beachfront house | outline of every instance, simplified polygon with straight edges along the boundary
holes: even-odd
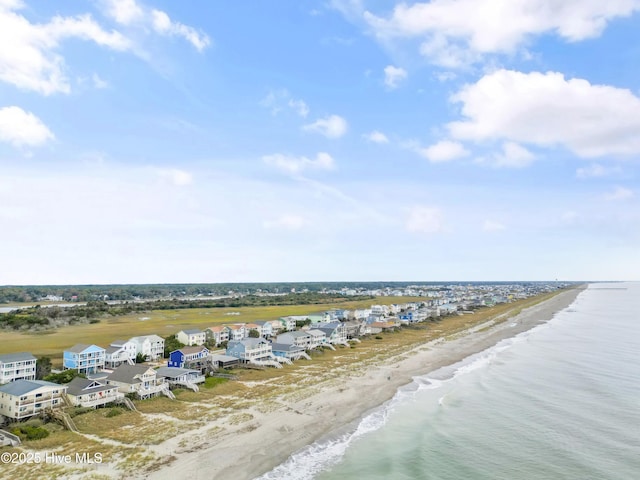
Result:
[[[105,368],[113,369],[124,363],[135,364],[136,354],[136,345],[132,342],[124,340],[116,340],[110,344],[110,346],[105,349]]]
[[[274,356],[289,359],[290,361],[299,360],[300,358],[311,359],[305,351],[305,349],[292,344],[288,344],[272,343],[271,345],[273,354]]]
[[[129,341],[136,345],[136,355],[141,354],[147,361],[155,361],[164,357],[164,339],[158,335],[152,334],[153,335],[138,336],[130,338]]]
[[[202,372],[207,368],[207,360],[210,352],[205,346],[186,346],[177,350],[170,352],[167,366],[170,367],[179,368],[196,369]]]
[[[307,334],[311,336],[310,348],[316,348],[322,346],[327,343],[327,338],[326,333],[320,330],[316,329],[308,329]]]
[[[123,364],[118,367],[106,377],[106,384],[118,387],[119,392],[126,394],[134,393],[141,399],[149,398],[164,394],[168,391],[168,385],[163,377],[158,377],[155,370],[147,365],[137,364],[133,365]]]
[[[245,362],[255,362],[273,359],[271,344],[263,338],[247,338],[238,341],[230,340],[226,350],[226,355],[235,357]]]
[[[0,386],[0,421],[5,417],[13,421],[22,420],[44,412],[47,409],[60,407],[63,403],[63,396],[67,388],[66,386],[50,382],[39,380],[17,380]]]
[[[76,370],[84,375],[96,373],[104,368],[105,364],[105,358],[106,352],[104,348],[95,345],[77,344],[63,352],[63,368]]]
[[[156,371],[157,376],[165,379],[168,384],[173,387],[178,386],[190,388],[195,391],[199,391],[197,384],[203,383],[205,381],[205,377],[199,370],[171,367],[159,367]]]
[[[206,334],[204,331],[197,329],[186,329],[178,332],[175,336],[178,341],[187,346],[198,346],[203,345],[206,341]]]
[[[211,354],[209,357],[209,361],[213,368],[218,369],[232,368],[238,365],[240,362],[239,358],[231,356],[219,354]]]
[[[75,377],[67,386],[67,390],[66,394],[70,404],[74,406],[89,407],[98,407],[113,403],[120,403],[124,397],[124,394],[118,391],[118,387],[114,385],[109,385],[105,382],[79,377]]]
[[[288,344],[297,346],[306,350],[313,348],[312,345],[313,339],[314,337],[307,332],[309,331],[293,331],[280,334],[276,337],[276,342],[282,344]]]
[[[315,326],[316,329],[321,331],[325,333],[327,337],[327,342],[333,345],[340,344],[344,345],[348,345],[347,338],[346,329],[343,323],[339,322],[333,322],[329,323],[322,323]]]
[[[224,342],[229,341],[229,335],[230,331],[228,327],[222,325],[218,326],[210,327],[205,329],[205,336],[207,342],[213,343],[217,346]]]
[[[0,384],[3,384],[18,380],[35,380],[36,372],[36,358],[31,354],[27,352],[0,354]]]
[[[364,329],[365,322],[361,321],[353,320],[343,322],[347,338],[350,339],[357,338],[365,334],[365,327]]]

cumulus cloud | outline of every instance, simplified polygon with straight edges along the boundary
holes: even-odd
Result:
[[[325,136],[325,137],[333,139],[342,137],[348,131],[348,125],[346,120],[340,116],[336,115],[331,115],[324,118],[319,119],[314,123],[303,126],[303,130],[318,133]]]
[[[418,153],[419,153],[428,160],[433,163],[441,163],[468,156],[470,152],[466,149],[464,147],[461,143],[447,140],[443,140],[426,148],[418,149]]]
[[[54,139],[54,135],[44,123],[35,115],[16,106],[8,106],[0,109],[0,141],[8,143],[15,147],[32,146],[37,146],[42,144],[49,140]]]
[[[385,144],[390,142],[389,141],[386,135],[379,131],[375,130],[367,134],[363,134],[363,138],[370,142],[381,144]]]
[[[442,233],[447,231],[442,211],[438,207],[424,206],[416,206],[411,209],[407,218],[405,226],[407,231],[415,233],[426,233],[431,234],[438,233]]]
[[[380,38],[408,37],[422,39],[421,53],[437,64],[448,67],[461,67],[480,60],[484,54],[511,53],[525,45],[533,36],[554,34],[569,42],[574,42],[599,36],[613,18],[629,16],[640,9],[640,2],[636,0],[611,0],[604,2],[597,0],[565,0],[558,2],[543,0],[434,0],[429,2],[401,3],[396,6],[390,16],[384,17],[362,10],[363,18]]]
[[[163,36],[173,36],[180,37],[187,41],[200,52],[209,46],[211,42],[209,37],[203,32],[177,21],[171,19],[169,15],[164,11],[157,9],[151,9],[144,6],[133,0],[103,0],[102,4],[104,13],[121,25],[129,26],[133,26],[137,25],[145,27],[149,27],[156,33]]]
[[[505,142],[502,146],[502,151],[494,156],[491,163],[496,167],[517,168],[522,168],[531,164],[535,160],[535,155],[525,148],[514,142]]]
[[[273,220],[267,220],[263,222],[263,227],[267,229],[277,229],[296,230],[300,230],[308,224],[307,220],[301,216],[289,214],[285,214]]]
[[[187,186],[193,182],[193,175],[190,173],[183,170],[177,169],[156,169],[156,174],[161,178],[167,181],[176,186]]]
[[[475,83],[464,87],[450,100],[461,105],[462,120],[449,123],[447,128],[454,139],[476,141],[501,140],[547,147],[561,146],[581,157],[598,157],[608,155],[628,155],[640,153],[640,99],[628,90],[604,85],[593,85],[582,79],[567,79],[560,73],[524,73],[502,69],[486,75]],[[512,146],[510,154],[517,156],[516,162],[527,161],[527,154]]]
[[[64,58],[57,51],[62,41],[73,38],[93,42],[101,46],[115,50],[124,51],[131,48],[131,41],[116,30],[106,31],[89,14],[67,17],[57,15],[45,23],[32,23],[18,12],[24,5],[19,1],[10,2],[2,1],[0,5],[0,80],[22,89],[34,91],[46,95],[59,92],[70,93],[70,84],[66,75]]]
[[[621,201],[628,200],[634,197],[635,193],[630,189],[624,187],[618,186],[613,191],[609,193],[604,196],[605,200],[610,201]]]
[[[306,118],[310,110],[305,101],[301,99],[293,98],[289,91],[285,89],[281,89],[279,90],[271,90],[260,102],[260,106],[267,108],[271,111],[272,115],[276,115],[286,108],[288,108],[292,110],[301,117]]]
[[[109,87],[109,83],[101,78],[98,74],[94,73],[92,76],[92,79],[94,87],[98,89],[104,89]]]
[[[402,81],[406,79],[408,75],[406,71],[402,68],[393,66],[394,65],[388,65],[384,70],[385,77],[384,80],[385,85],[391,89],[397,88]]]
[[[303,156],[297,157],[280,154],[267,155],[262,157],[263,162],[268,165],[290,174],[299,174],[306,170],[331,170],[335,168],[335,160],[327,153],[323,152],[319,152],[314,160]]]

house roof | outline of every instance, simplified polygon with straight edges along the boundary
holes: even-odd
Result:
[[[14,353],[4,354],[0,355],[0,363],[10,363],[19,361],[36,360],[36,358],[31,353],[25,352]]]
[[[122,348],[122,346],[115,346],[111,345],[105,349],[105,353],[108,354],[112,354],[117,352],[121,350]]]
[[[142,380],[134,378],[136,376],[145,374],[148,370],[152,370],[149,366],[145,365],[138,364],[132,365],[127,364],[123,364],[116,368],[112,373],[107,376],[107,380],[119,382],[124,383],[138,383]]]
[[[215,354],[210,356],[211,360],[215,362],[221,361],[223,362],[227,362],[238,361],[238,358],[236,357],[220,354]]]
[[[326,333],[320,330],[316,329],[311,329],[307,331],[308,334],[313,336],[316,337],[322,336],[326,336]]]
[[[241,340],[230,342],[229,341],[229,345],[236,344],[242,344],[247,348],[253,348],[257,345],[259,344],[268,343],[264,338],[246,338]]]
[[[77,344],[65,350],[66,351],[74,353],[81,353],[91,346],[92,345],[86,344]]]
[[[164,366],[157,369],[155,373],[159,376],[169,378],[175,378],[187,374],[201,374],[198,370],[187,369],[174,367],[168,367]]]
[[[200,334],[204,333],[204,332],[198,329],[184,329],[186,330],[182,330],[182,332],[188,335],[193,335]]]
[[[66,386],[41,380],[19,380],[0,386],[0,392],[15,396],[23,395],[43,387],[57,387],[66,389]]]
[[[130,341],[126,340],[123,340],[119,339],[114,341],[110,344],[110,346],[115,347],[119,347],[123,346]]]
[[[148,335],[132,337],[129,341],[137,342],[138,341],[143,341],[147,339],[154,342],[162,341],[164,342],[163,338],[157,335],[153,334],[149,335]]]
[[[292,331],[283,334],[281,335],[286,335],[291,336],[295,338],[304,337],[309,336],[309,335],[308,331]]]
[[[209,327],[207,328],[213,332],[220,332],[227,328],[226,326],[216,326],[212,327]]]
[[[202,346],[185,346],[175,351],[180,351],[184,354],[186,355],[200,352],[204,350],[208,350],[206,347]]]
[[[76,396],[86,394],[95,393],[103,391],[112,390],[117,387],[105,385],[96,380],[93,380],[80,377],[75,377],[67,386],[67,394]]]

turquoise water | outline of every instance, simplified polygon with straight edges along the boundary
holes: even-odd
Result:
[[[457,479],[497,480],[501,479],[636,480],[640,478],[640,284],[594,284],[579,295],[573,305],[558,314],[549,322],[457,364],[415,379],[414,383],[401,389],[391,402],[364,418],[354,431],[308,447],[262,478],[335,480],[340,479]]]

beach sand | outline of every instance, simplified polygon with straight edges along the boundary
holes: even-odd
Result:
[[[346,373],[337,379],[325,380],[320,378],[311,395],[287,404],[281,402],[281,408],[265,413],[253,408],[248,411],[253,417],[250,422],[243,423],[236,429],[226,427],[223,434],[206,436],[216,425],[209,425],[201,432],[192,432],[193,436],[204,435],[206,440],[191,451],[175,453],[178,449],[175,441],[167,441],[152,448],[155,454],[168,457],[174,455],[176,459],[158,470],[143,477],[152,479],[227,480],[250,480],[266,473],[285,461],[293,453],[321,438],[340,430],[355,428],[356,424],[366,413],[391,399],[399,387],[412,382],[412,378],[455,363],[491,347],[503,339],[512,337],[551,319],[555,313],[570,305],[583,288],[576,288],[561,293],[546,301],[525,309],[505,322],[488,321],[447,339],[441,339],[413,348],[409,352],[394,358],[387,358],[381,364],[370,367],[364,371],[354,369],[353,375]]]

